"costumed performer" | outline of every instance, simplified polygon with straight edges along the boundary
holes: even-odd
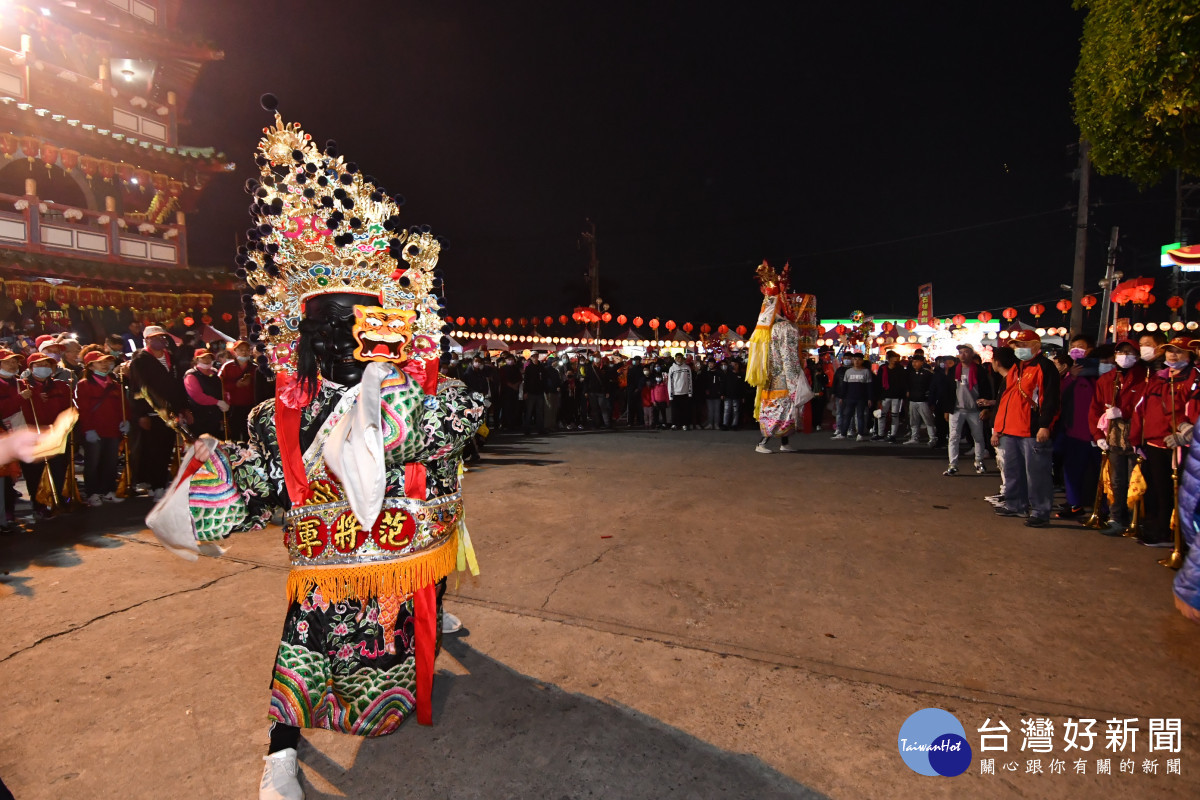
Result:
[[[796,308],[789,302],[789,265],[779,274],[765,261],[756,270],[763,299],[755,330],[748,343],[748,354],[745,381],[756,388],[754,416],[758,421],[762,438],[755,449],[762,454],[772,452],[767,446],[771,438],[777,436],[781,439],[780,452],[795,452],[788,444],[790,434],[795,431],[801,410],[814,396],[803,368]]]
[[[430,725],[433,664],[440,643],[441,597],[445,577],[457,567],[479,573],[464,522],[459,483],[462,449],[485,418],[487,400],[437,373],[441,323],[434,271],[441,245],[424,227],[401,227],[396,201],[337,154],[335,142],[319,149],[296,123],[285,123],[276,111],[274,127],[265,129],[256,158],[262,177],[247,183],[255,224],[236,260],[253,291],[245,302],[253,340],[268,356],[277,374],[275,397],[251,410],[247,444],[198,439],[171,489],[146,520],[168,548],[187,558],[221,551],[218,543],[233,532],[265,528],[275,507],[283,507],[285,539],[292,565],[287,584],[289,606],[276,659],[270,699],[270,745],[259,793],[262,800],[295,800],[304,796],[297,776],[296,751],[301,728],[321,728],[362,736],[389,735],[415,710],[418,722]],[[262,104],[273,111],[277,103],[268,94]]]

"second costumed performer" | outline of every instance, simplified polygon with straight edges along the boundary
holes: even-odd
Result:
[[[146,521],[168,548],[188,559],[221,551],[219,543],[233,532],[265,528],[275,508],[284,508],[285,540],[292,566],[286,586],[289,604],[274,669],[270,706],[270,746],[259,794],[263,800],[297,800],[304,796],[297,776],[296,751],[301,728],[321,728],[361,736],[389,735],[414,711],[420,724],[430,724],[434,660],[440,645],[444,578],[457,568],[478,572],[464,522],[459,482],[461,451],[483,421],[487,400],[437,373],[442,324],[434,274],[441,244],[424,228],[401,226],[396,201],[337,154],[333,141],[319,149],[297,123],[285,123],[276,112],[274,127],[265,129],[256,158],[262,177],[248,182],[255,225],[237,261],[253,291],[246,303],[255,342],[277,371],[276,396],[251,411],[247,444],[199,439],[180,475]],[[273,111],[278,103],[268,94],[263,107]]]
[[[748,354],[745,381],[757,389],[753,415],[758,420],[762,438],[756,447],[758,453],[771,453],[768,445],[771,437],[780,437],[782,453],[794,451],[788,444],[790,434],[796,430],[804,405],[811,401],[814,395],[805,373],[797,318],[798,310],[789,300],[789,266],[778,274],[765,260],[756,270],[763,299],[755,330],[747,344]]]

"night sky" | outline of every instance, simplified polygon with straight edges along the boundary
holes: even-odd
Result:
[[[588,216],[597,224],[603,296],[617,314],[751,325],[759,301],[752,268],[763,258],[792,263],[795,289],[817,294],[823,318],[861,309],[885,319],[915,316],[917,285],[932,280],[938,316],[1058,300],[1072,272],[1075,197],[1071,85],[1083,17],[1065,0],[1007,0],[1002,3],[889,3],[487,2],[208,0],[188,3],[183,23],[226,52],[225,60],[205,67],[189,107],[184,143],[216,146],[240,164],[237,177],[220,178],[206,191],[189,240],[193,264],[231,264],[236,235],[248,226],[244,189],[261,129],[271,118],[257,102],[263,91],[279,95],[281,111],[322,142],[328,138],[390,191],[406,195],[406,220],[428,225],[450,242],[443,259],[450,313],[468,316],[557,316],[588,300],[579,235]],[[1173,192],[1164,187],[1141,195],[1121,178],[1094,179],[1088,290],[1101,278],[1110,225],[1121,224],[1124,272],[1157,274],[1158,246],[1171,241]]]

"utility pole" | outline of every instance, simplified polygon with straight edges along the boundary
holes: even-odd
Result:
[[[1077,212],[1074,265],[1073,269],[1070,326],[1071,333],[1082,332],[1084,310],[1081,302],[1085,293],[1087,236],[1088,230],[1090,171],[1089,150],[1089,143],[1085,140],[1079,144],[1079,191]]]
[[[1115,270],[1119,228],[1115,225],[1112,230],[1108,252],[1105,279],[1100,283],[1103,287],[1102,304],[1099,333],[1096,342],[1101,343],[1108,341],[1109,316],[1111,309],[1110,300],[1114,286],[1122,275]],[[1115,332],[1111,340],[1115,342]],[[1113,321],[1115,326],[1115,315]]]
[[[580,242],[588,247],[589,255],[588,269],[585,275],[588,284],[589,298],[589,304],[594,305],[600,296],[599,287],[599,263],[597,253],[597,238],[595,225],[589,218],[585,220],[587,229],[580,234]]]

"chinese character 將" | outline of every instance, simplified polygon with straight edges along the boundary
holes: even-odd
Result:
[[[333,535],[336,548],[343,551],[348,551],[354,549],[357,543],[357,535],[362,529],[356,515],[352,512],[347,512],[338,517]]]
[[[315,550],[321,549],[320,535],[323,524],[318,517],[308,517],[297,522],[295,530],[296,534],[297,549],[303,552],[306,557],[311,558]]]
[[[1168,759],[1166,763],[1166,774],[1169,775],[1173,774],[1177,775],[1181,775],[1181,759],[1176,758],[1174,759]]]
[[[1064,750],[1078,749],[1084,752],[1091,751],[1097,734],[1091,730],[1098,720],[1092,719],[1081,719],[1077,721],[1069,718],[1063,725],[1063,735],[1065,746]],[[1086,741],[1086,746],[1077,745],[1076,741],[1078,737],[1083,737]],[[1086,727],[1080,729],[1081,723],[1086,723]]]
[[[995,775],[995,762],[994,758],[980,759],[980,775]]]
[[[1022,751],[1027,749],[1041,753],[1048,753],[1053,751],[1053,735],[1054,729],[1053,722],[1047,718],[1037,718],[1028,720],[1021,719],[1023,738]]]
[[[984,724],[977,731],[980,735],[980,748],[981,752],[992,750],[1007,752],[1008,734],[1011,730],[1002,720],[998,720],[996,727],[988,727],[992,721],[988,717]]]
[[[1097,759],[1096,764],[1096,774],[1100,775],[1104,774],[1111,775],[1111,760],[1106,758],[1107,759]]]
[[[1087,763],[1084,759],[1079,759],[1074,762],[1074,766],[1076,774],[1086,774],[1086,769]]]
[[[1026,767],[1025,774],[1043,774],[1042,763],[1040,759],[1026,761]]]
[[[1130,724],[1140,721],[1136,718],[1130,719],[1111,719],[1106,722],[1107,726],[1106,736],[1107,740],[1106,748],[1118,752],[1124,752],[1127,744],[1132,752],[1136,752],[1136,733],[1141,729]]]
[[[1133,774],[1135,770],[1136,764],[1133,759],[1122,759],[1120,763],[1120,772],[1123,774]]]
[[[1174,753],[1180,752],[1181,746],[1181,719],[1149,719],[1149,744],[1148,748],[1150,752],[1163,751]]]
[[[1152,760],[1150,759],[1144,759],[1142,765],[1142,770],[1143,774],[1157,774],[1158,763],[1157,759]]]
[[[1061,760],[1056,758],[1051,760],[1049,767],[1050,774],[1065,774],[1066,763],[1065,760]]]

